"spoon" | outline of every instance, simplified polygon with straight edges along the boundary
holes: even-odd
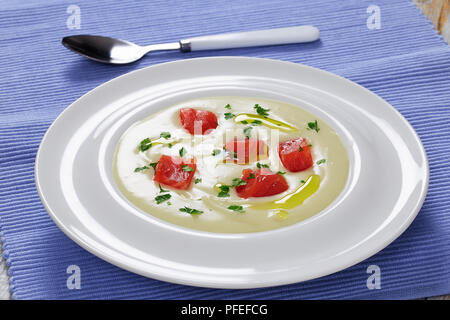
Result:
[[[179,50],[182,52],[236,48],[275,45],[310,42],[319,39],[319,30],[312,26],[297,26],[292,27],[253,31],[195,37],[172,43],[157,44],[146,46],[140,46],[128,41],[108,37],[88,35],[79,35],[64,37],[61,42],[65,47],[77,53],[95,61],[112,64],[125,64],[134,62],[140,59],[148,53],[153,51],[174,50]]]

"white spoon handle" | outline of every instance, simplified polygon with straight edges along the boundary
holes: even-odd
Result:
[[[292,27],[272,29],[255,31],[232,33],[195,37],[179,41],[181,42],[183,51],[192,51],[207,50],[224,49],[261,46],[276,45],[310,42],[319,39],[320,32],[316,27],[310,26],[295,26],[297,27]]]

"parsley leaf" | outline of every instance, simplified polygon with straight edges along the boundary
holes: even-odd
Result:
[[[184,208],[179,208],[179,211],[184,212],[191,214],[200,214],[204,212],[196,209],[189,208],[185,206]]]
[[[156,197],[155,198],[156,203],[159,204],[171,198],[171,194],[162,194],[164,195],[160,195]]]
[[[224,107],[227,109],[231,109],[231,105],[229,104],[228,104]]]
[[[240,186],[245,185],[248,183],[244,180],[240,178],[234,178],[232,181],[232,187]]]
[[[146,166],[144,166],[142,167],[135,168],[134,172],[139,172],[150,168]]]
[[[265,168],[269,168],[269,165],[265,164],[262,164],[258,162],[256,164],[257,168],[261,168],[261,167]]]
[[[157,167],[158,162],[154,162],[149,164],[155,171],[156,169],[156,165]]]
[[[217,196],[220,197],[229,197],[230,195],[229,193],[224,191],[220,191]]]
[[[248,183],[244,180],[240,178],[234,178],[232,181],[232,185],[221,185],[217,188],[221,189],[217,196],[220,197],[228,197],[230,196],[229,192],[231,187],[235,187],[240,186],[247,184]]]
[[[229,196],[229,191],[230,187],[227,185],[220,185],[219,187],[220,191],[217,196],[220,197],[229,197],[230,195]]]
[[[278,171],[277,174],[282,175],[286,174],[286,172]]]
[[[245,212],[243,208],[243,206],[237,205],[231,205],[227,208],[230,210],[242,213]]]
[[[150,138],[146,138],[141,141],[139,146],[139,150],[143,152],[151,148],[152,144]]]
[[[322,159],[320,160],[319,160],[315,163],[318,165],[322,164],[326,162],[326,159]]]
[[[233,118],[235,115],[232,113],[224,113],[224,116],[226,120]]]
[[[270,112],[270,109],[266,109],[260,106],[259,104],[255,104],[254,108],[258,114],[263,116],[266,117],[269,115],[268,112],[269,110]]]
[[[212,155],[215,156],[221,153],[221,150],[219,149],[215,149],[212,151]]]
[[[171,136],[170,132],[161,132],[160,135],[161,138],[169,139]]]
[[[319,132],[320,128],[318,127],[318,123],[316,119],[314,122],[308,122],[308,129],[312,130],[316,130],[314,131]]]
[[[181,157],[183,157],[186,153],[187,152],[185,148],[183,146],[179,151],[180,158]]]
[[[302,183],[303,183],[307,182],[304,180],[299,181]]]
[[[200,178],[196,178],[194,182],[196,184],[203,182],[202,181],[202,179]]]
[[[187,165],[183,165],[181,166],[183,171],[187,172],[191,172],[194,171],[194,168],[191,167]]]
[[[247,180],[254,179],[255,177],[256,176],[252,173],[251,172],[247,178]]]
[[[160,193],[170,192],[168,191],[170,190],[166,190],[162,188],[160,184],[159,185]]]
[[[304,150],[300,145],[299,150],[301,152]]]

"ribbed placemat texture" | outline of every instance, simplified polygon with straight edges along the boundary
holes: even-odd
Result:
[[[450,50],[423,15],[408,0],[346,1],[330,1],[318,0],[296,1],[263,0],[255,1],[99,1],[16,1],[3,1],[0,17],[0,229],[3,248],[9,271],[12,297],[18,299],[42,299],[95,298],[200,299],[207,298],[230,299],[270,299],[415,298],[449,293],[450,204]],[[34,162],[39,143],[50,124],[71,102],[106,81],[130,71],[163,62],[210,55],[254,56],[302,63],[330,71],[359,83],[387,100],[409,120],[423,141],[429,158],[431,178],[429,192],[421,212],[405,233],[380,253],[353,267],[332,275],[304,283],[254,290],[218,290],[176,285],[145,278],[120,269],[99,259],[82,249],[63,234],[49,218],[38,197],[34,182]],[[152,54],[136,64],[124,66],[109,66],[88,61],[68,51],[59,43],[63,36],[74,34],[96,34],[113,36],[145,44],[174,41],[198,35],[298,25],[311,24],[321,29],[321,40],[315,43],[272,47],[240,49],[181,54],[177,52]],[[66,285],[68,265],[78,265],[81,269],[81,290],[69,290]],[[381,289],[369,290],[366,285],[368,265],[378,265],[381,270]],[[81,29],[69,30],[66,25],[68,6],[73,4],[81,8]],[[372,3],[380,6],[381,28],[370,30],[365,21],[371,15],[365,11]],[[385,181],[373,181],[382,185]]]

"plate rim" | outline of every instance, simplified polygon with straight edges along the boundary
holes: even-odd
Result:
[[[34,169],[34,180],[40,200],[52,220],[65,235],[88,252],[105,261],[128,271],[147,277],[172,283],[199,287],[231,289],[243,289],[260,288],[290,284],[312,280],[344,270],[369,258],[385,248],[398,238],[411,224],[417,216],[425,201],[429,185],[430,174],[428,158],[423,144],[416,131],[406,118],[394,107],[388,102],[377,94],[357,83],[344,77],[326,70],[299,63],[275,59],[240,56],[210,56],[185,59],[166,62],[152,65],[134,70],[113,78],[95,87],[79,97],[63,110],[50,125],[43,136],[36,154]],[[423,160],[424,177],[423,186],[420,191],[420,196],[417,200],[416,204],[402,223],[400,228],[396,229],[385,242],[379,244],[371,250],[365,250],[365,254],[360,255],[341,264],[337,267],[318,272],[313,276],[292,278],[284,281],[276,280],[267,280],[263,282],[240,283],[218,282],[214,283],[210,281],[191,280],[182,278],[176,278],[144,271],[110,257],[97,248],[85,243],[64,224],[50,207],[43,193],[39,178],[39,169],[40,157],[44,143],[54,129],[56,123],[83,98],[93,94],[100,88],[107,86],[112,82],[152,68],[167,65],[188,63],[194,60],[218,61],[225,60],[242,60],[274,62],[296,67],[300,66],[335,78],[357,87],[386,104],[407,127],[414,137],[414,141],[419,148],[420,154]],[[264,232],[269,232],[279,230],[274,229]]]

